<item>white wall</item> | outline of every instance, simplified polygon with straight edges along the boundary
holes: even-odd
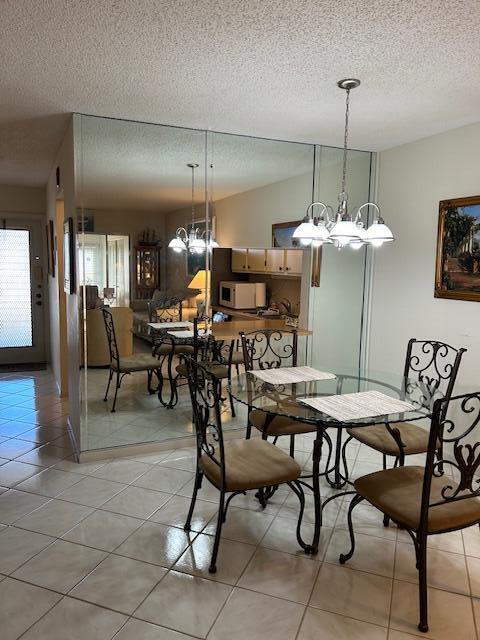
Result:
[[[236,194],[225,199],[214,201],[213,212],[217,219],[217,240],[222,247],[270,247],[272,238],[272,224],[276,223],[300,220],[304,215],[312,196],[312,173],[308,173],[277,182],[255,189]]]
[[[45,188],[29,187],[5,185],[0,185],[0,210],[3,212],[9,212],[16,213],[20,212],[29,213],[36,213],[45,215],[45,209],[46,205],[45,198]]]
[[[370,334],[370,366],[381,371],[400,371],[404,360],[407,341],[412,337],[437,339],[458,347],[467,347],[458,378],[457,391],[480,390],[480,303],[434,298],[434,284],[439,200],[480,194],[479,150],[480,146],[480,123],[461,128],[382,152],[379,158],[379,190],[378,199],[387,223],[393,230],[396,240],[375,253]]]

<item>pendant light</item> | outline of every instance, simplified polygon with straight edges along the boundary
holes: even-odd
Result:
[[[318,246],[325,243],[333,244],[339,248],[348,246],[354,249],[358,249],[367,244],[377,248],[385,242],[394,241],[393,235],[381,216],[379,207],[374,203],[368,202],[359,207],[354,217],[348,212],[348,195],[346,189],[346,181],[348,146],[350,91],[360,86],[360,79],[343,79],[337,83],[337,86],[346,92],[346,99],[344,137],[341,187],[338,199],[339,204],[333,221],[328,213],[333,211],[331,207],[319,202],[314,202],[307,208],[307,214],[302,222],[296,229],[293,235],[302,245],[307,246],[311,244]],[[375,217],[371,225],[366,230],[361,219],[362,211],[371,206],[375,209]],[[319,218],[314,218],[311,212],[315,204],[323,207]]]
[[[195,225],[195,206],[194,195],[195,191],[194,182],[194,170],[200,166],[196,163],[188,163],[187,165],[191,170],[191,212],[192,216],[191,223],[189,230],[184,227],[179,227],[176,231],[175,237],[170,241],[168,247],[173,249],[175,252],[179,252],[187,250],[191,253],[203,253],[206,249],[207,245],[205,240],[200,234],[200,230]]]

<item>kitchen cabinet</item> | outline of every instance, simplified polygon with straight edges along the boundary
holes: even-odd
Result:
[[[276,248],[268,249],[246,248],[234,248],[232,251],[231,268],[233,272],[262,273],[272,275],[280,275],[301,277],[302,273],[303,250],[298,249],[284,249]]]
[[[247,249],[247,268],[249,272],[256,273],[266,273],[266,249]]]
[[[247,248],[232,248],[232,258],[231,265],[232,271],[241,272],[247,272]]]
[[[285,272],[289,275],[296,275],[301,276],[302,272],[303,262],[303,251],[296,249],[285,249]]]
[[[267,249],[267,261],[266,269],[267,273],[277,274],[278,273],[285,273],[285,250],[281,249]]]

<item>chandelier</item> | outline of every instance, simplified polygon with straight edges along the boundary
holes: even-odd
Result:
[[[367,202],[354,211],[352,215],[348,212],[348,195],[346,191],[346,181],[348,133],[350,98],[350,91],[360,85],[360,81],[356,79],[345,79],[338,82],[337,86],[346,91],[346,100],[342,176],[341,189],[338,198],[339,203],[336,215],[331,206],[318,201],[312,202],[307,209],[306,215],[302,222],[293,233],[293,237],[298,239],[303,246],[320,246],[324,244],[333,244],[339,248],[348,246],[355,250],[365,245],[379,247],[386,242],[390,242],[394,240],[393,234],[382,218],[379,207],[375,203]],[[366,229],[362,218],[363,211],[367,216],[369,207],[374,208],[374,218],[371,225]],[[316,206],[321,207],[318,216],[314,216],[313,211]]]
[[[200,229],[196,226],[195,219],[195,204],[194,197],[195,189],[194,174],[195,170],[200,165],[196,163],[188,163],[187,165],[191,170],[192,174],[191,185],[191,216],[192,214],[191,224],[186,227],[181,227],[177,228],[174,238],[169,242],[168,247],[179,253],[183,251],[187,251],[198,254],[204,253],[207,249],[209,251],[219,246],[215,240],[211,230],[200,233]]]

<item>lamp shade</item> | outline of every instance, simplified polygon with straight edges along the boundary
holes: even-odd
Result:
[[[203,270],[199,270],[188,285],[188,288],[192,289],[203,290],[210,288],[210,271]]]
[[[176,236],[169,242],[168,247],[174,249],[175,251],[179,251],[186,250],[186,246],[182,239],[177,236]]]
[[[302,222],[295,230],[292,237],[298,239],[302,245],[308,246],[317,235],[317,228],[311,219],[310,220]]]
[[[382,222],[374,221],[368,228],[365,233],[365,241],[374,246],[380,246],[385,242],[390,242],[394,240],[393,234],[387,225]]]
[[[330,233],[330,238],[335,241],[336,241],[341,245],[346,245],[353,241],[361,241],[362,239],[359,231],[359,227],[351,220],[338,220],[335,224]]]

